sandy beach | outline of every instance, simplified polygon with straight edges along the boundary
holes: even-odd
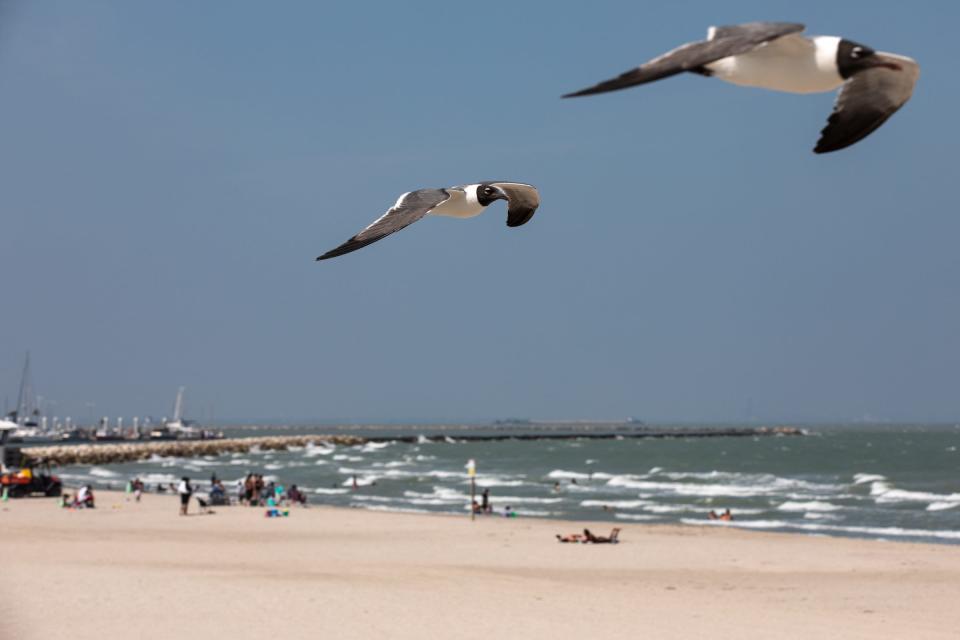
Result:
[[[956,638],[960,622],[960,547],[747,532],[723,528],[623,525],[619,545],[558,544],[553,534],[581,531],[585,524],[490,516],[477,518],[380,512],[322,507],[292,510],[289,518],[266,519],[261,508],[218,507],[215,514],[178,517],[176,497],[147,495],[139,505],[123,493],[98,492],[97,510],[61,510],[52,499],[11,500],[0,507],[0,639],[205,637],[212,638],[610,638],[625,637],[670,638]],[[597,533],[609,533],[610,524],[586,524]]]

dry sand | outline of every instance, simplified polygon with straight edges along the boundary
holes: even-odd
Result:
[[[98,492],[99,508],[85,511],[62,510],[50,499],[13,500],[0,506],[0,639],[227,638],[456,638],[607,639],[630,638],[959,638],[960,629],[960,547],[749,532],[716,528],[624,525],[619,545],[558,544],[553,534],[582,530],[583,523],[489,517],[477,518],[392,513],[318,507],[291,510],[290,518],[266,519],[261,508],[218,508],[214,515],[179,517],[176,497],[149,495],[138,505],[119,493]],[[593,531],[608,533],[610,524],[591,524]]]

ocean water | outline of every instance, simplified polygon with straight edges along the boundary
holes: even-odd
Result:
[[[463,442],[457,436],[490,432],[492,427],[325,427],[233,429],[231,435],[349,432],[389,438],[384,442],[348,447],[309,447],[280,452],[262,451],[195,458],[160,458],[116,465],[63,467],[59,473],[69,485],[89,481],[96,487],[121,488],[128,479],[138,476],[152,488],[188,475],[204,489],[213,473],[224,481],[232,495],[234,482],[250,471],[307,490],[311,503],[381,510],[468,514],[471,483],[464,466],[469,458],[477,461],[476,493],[487,487],[497,516],[508,507],[520,517],[554,518],[632,523],[680,523],[696,526],[724,526],[812,535],[847,536],[921,542],[960,544],[960,425],[876,426],[809,426],[805,437],[696,438]],[[453,434],[447,441],[406,443],[388,440],[399,435],[439,432]],[[730,509],[736,519],[729,524],[706,519],[707,511]]]

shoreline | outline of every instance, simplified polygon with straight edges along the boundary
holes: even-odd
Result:
[[[123,492],[97,491],[98,509],[73,511],[57,508],[54,499],[21,499],[0,505],[0,525],[6,541],[0,549],[0,636],[27,640],[52,637],[95,638],[123,636],[166,639],[190,627],[191,635],[234,638],[291,637],[456,637],[590,638],[641,630],[654,637],[808,638],[812,632],[824,637],[877,637],[954,638],[960,619],[954,603],[960,595],[960,548],[948,545],[810,536],[728,528],[620,523],[620,545],[559,544],[554,535],[580,532],[585,526],[600,536],[610,533],[611,523],[513,518],[411,513],[325,506],[291,509],[288,518],[264,518],[262,508],[215,506],[213,515],[177,516],[177,497],[148,494],[139,505]]]

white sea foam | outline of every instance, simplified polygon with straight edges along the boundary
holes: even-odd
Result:
[[[264,469],[267,470],[276,470],[283,469],[284,465],[276,463],[272,463],[264,465]]]
[[[438,470],[432,470],[421,475],[426,477],[443,478],[464,478],[468,477],[467,472],[457,472]]]
[[[960,531],[929,530],[917,529],[906,529],[898,527],[880,527],[848,526],[813,523],[758,520],[754,521],[717,521],[686,519],[681,519],[682,523],[695,525],[724,526],[743,528],[770,529],[778,528],[811,532],[827,532],[863,534],[880,537],[902,537],[950,539],[960,540]]]
[[[446,501],[457,502],[469,501],[469,494],[445,487],[439,486],[433,486],[433,493],[426,493],[408,490],[404,492],[404,496],[409,498],[424,499],[437,499]]]
[[[483,488],[490,487],[518,487],[527,484],[521,480],[509,480],[494,478],[480,478],[476,480],[476,485]]]
[[[702,497],[719,496],[747,497],[770,494],[777,490],[773,487],[728,485],[722,484],[701,484],[632,480],[619,476],[608,481],[607,486],[646,490],[677,495]]]
[[[926,507],[926,511],[940,511],[954,508],[960,506],[960,502],[933,502]]]
[[[931,503],[938,502],[960,503],[960,493],[946,494],[941,494],[919,491],[913,491],[893,488],[888,482],[876,481],[871,484],[870,493],[875,499],[876,503],[919,502],[927,502]]]
[[[165,485],[179,481],[179,478],[172,474],[158,473],[148,473],[137,476],[147,485],[158,484],[163,484]]]
[[[654,521],[663,519],[660,516],[647,514],[637,514],[615,513],[614,518],[635,521]]]
[[[352,476],[344,480],[340,486],[351,487],[356,483],[356,486],[372,486],[379,478],[378,476],[370,475],[364,476]]]
[[[633,509],[642,507],[651,504],[648,500],[611,500],[607,501],[601,500],[582,500],[579,505],[586,507],[609,507],[617,509]]]
[[[545,476],[550,479],[589,479],[591,474],[585,473],[561,470],[553,470]]]
[[[303,452],[303,457],[313,457],[323,455],[331,455],[335,451],[335,447],[331,446],[318,446],[308,445]]]
[[[886,477],[882,475],[876,474],[862,473],[858,473],[853,476],[854,480],[853,484],[857,485],[862,484],[875,482],[880,481],[885,481]]]
[[[318,494],[332,495],[335,494],[344,494],[348,493],[349,489],[343,488],[318,488],[313,491]]]
[[[383,503],[406,502],[396,498],[375,495],[357,494],[351,496],[351,501],[370,502]]]
[[[806,519],[825,520],[836,520],[841,519],[841,516],[835,515],[830,513],[816,512],[806,512],[803,517]]]
[[[780,511],[797,512],[805,512],[809,511],[826,512],[841,510],[842,507],[826,502],[817,501],[801,502],[787,501],[777,507]]]
[[[120,474],[116,472],[106,469],[99,467],[94,466],[88,471],[89,475],[99,478],[117,478]]]

